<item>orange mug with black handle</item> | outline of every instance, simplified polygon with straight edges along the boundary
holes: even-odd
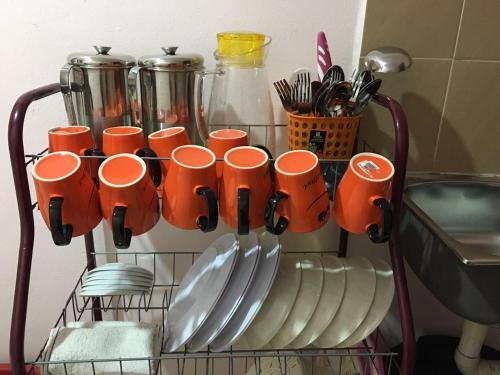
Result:
[[[205,232],[213,231],[218,225],[218,208],[217,201],[218,183],[215,163],[216,157],[213,152],[204,147],[193,145],[184,145],[176,148],[172,153],[168,173],[164,182],[162,213],[165,219],[174,226],[184,229],[199,229]]]
[[[157,154],[150,148],[146,147],[143,131],[141,128],[133,126],[117,126],[115,127],[111,127],[104,130],[102,139],[103,145],[103,151],[106,156],[112,156],[117,154],[126,153],[134,154],[140,157],[156,158]],[[149,172],[153,181],[155,186],[159,186],[161,182],[161,166],[158,159],[148,159]]]
[[[266,229],[273,234],[280,235],[286,230],[298,233],[310,232],[320,228],[328,221],[329,213],[329,197],[320,168],[318,158],[314,153],[304,150],[295,150],[284,153],[277,158],[274,165],[275,175],[276,191],[267,203],[265,214]],[[278,221],[274,223],[275,214],[279,216]]]
[[[159,221],[159,200],[155,186],[147,170],[145,162],[138,156],[128,153],[109,156],[101,165],[99,169],[100,191],[100,201],[103,215],[112,231],[115,246],[120,249],[129,248],[132,236],[143,234],[150,230]]]
[[[35,165],[32,170],[32,174],[39,208],[43,218],[50,230],[55,245],[66,245],[70,243],[72,238],[87,233],[96,227],[102,219],[99,203],[99,196],[96,188],[90,176],[84,170],[80,157],[74,153],[62,151],[50,153],[42,157]]]
[[[367,233],[372,242],[379,243],[386,242],[389,238],[392,228],[393,216],[392,207],[389,200],[394,172],[394,166],[386,157],[373,153],[361,153],[352,157],[348,167],[338,186],[335,194],[333,215],[338,225],[347,231],[357,234],[363,234]]]
[[[49,145],[48,149],[49,153],[61,151],[66,151],[74,153],[80,156],[104,156],[104,153],[100,150],[96,149],[92,136],[91,130],[88,126],[73,125],[69,126],[57,127],[49,130],[48,135]],[[95,158],[89,158],[84,161],[85,169],[97,183],[98,178],[98,168],[103,159]]]
[[[213,131],[209,134],[207,145],[209,149],[213,152],[218,160],[216,164],[217,176],[220,178],[222,174],[223,165],[223,161],[220,159],[223,159],[226,152],[235,147],[244,146],[248,145],[248,137],[247,132],[239,129],[221,129]]]
[[[173,150],[179,146],[186,145],[191,143],[184,127],[171,127],[151,133],[148,137],[149,147],[156,153],[158,157],[163,157],[170,158]],[[161,162],[163,175],[166,176],[170,160],[162,160]]]
[[[224,161],[222,175],[220,185],[220,196],[219,200],[220,214],[225,223],[233,228],[237,228],[239,234],[248,234],[250,229],[258,228],[265,225],[264,216],[266,204],[269,199],[272,195],[272,185],[268,153],[260,148],[249,146],[240,146],[227,151],[224,157]]]

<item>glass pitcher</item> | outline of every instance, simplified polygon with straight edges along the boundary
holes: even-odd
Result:
[[[217,64],[216,71],[208,71],[196,72],[195,89],[195,117],[200,137],[206,141],[210,132],[223,128],[237,128],[247,131],[250,144],[265,144],[273,153],[275,140],[273,111],[266,69],[264,63],[267,50],[271,42],[271,38],[262,34],[247,32],[225,32],[217,34],[218,48],[214,54]],[[203,94],[205,83],[205,79],[210,76],[214,78],[208,107],[205,104],[206,100]]]

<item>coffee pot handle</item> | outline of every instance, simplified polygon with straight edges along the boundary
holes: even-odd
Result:
[[[73,69],[73,65],[69,64],[65,64],[62,68],[60,72],[60,81],[61,91],[63,98],[66,110],[69,124],[75,124],[77,123],[75,110],[73,104],[72,98],[71,81],[70,74],[71,76],[71,70]]]
[[[209,134],[209,130],[206,121],[206,112],[205,110],[208,106],[205,105],[205,99],[203,94],[204,88],[204,82],[208,75],[219,75],[225,73],[221,70],[215,70],[213,71],[195,71],[195,75],[194,96],[195,119],[199,135],[203,142],[206,144],[208,139]]]
[[[130,97],[130,106],[132,115],[132,119],[133,125],[137,126],[142,127],[142,106],[141,102],[140,93],[137,89],[137,82],[140,70],[143,68],[139,66],[135,66],[130,69],[128,76],[128,89]]]

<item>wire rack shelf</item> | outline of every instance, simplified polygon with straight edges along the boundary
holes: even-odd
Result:
[[[405,272],[400,249],[398,225],[394,228],[389,245],[394,274],[403,340],[403,350],[401,358],[387,347],[379,330],[371,337],[376,339],[354,348],[318,348],[312,347],[297,349],[246,351],[232,349],[219,353],[213,352],[208,348],[201,352],[191,353],[184,348],[174,353],[161,352],[159,356],[147,358],[114,358],[85,361],[46,361],[43,357],[43,348],[35,362],[26,361],[24,351],[31,267],[35,231],[33,213],[38,204],[32,200],[27,171],[47,150],[36,153],[25,153],[23,138],[24,121],[27,109],[33,102],[59,92],[60,84],[52,84],[25,93],[17,101],[12,109],[9,125],[9,148],[20,219],[21,233],[18,268],[15,288],[10,340],[10,357],[14,375],[36,374],[38,368],[50,374],[56,368],[58,373],[71,374],[75,365],[85,366],[85,373],[100,374],[103,364],[115,363],[114,374],[127,374],[130,363],[145,362],[149,373],[156,374],[198,375],[245,374],[271,374],[269,367],[272,361],[277,361],[277,373],[295,375],[288,362],[300,360],[308,374],[386,374],[399,373],[408,375],[412,373],[415,354],[415,342]],[[161,337],[165,332],[165,317],[183,275],[199,254],[195,252],[150,251],[146,252],[112,252],[95,250],[93,236],[92,232],[85,235],[85,247],[87,258],[87,265],[79,277],[53,327],[65,327],[69,322],[111,320],[154,322],[161,325]],[[154,275],[154,285],[149,294],[132,296],[80,297],[80,291],[88,271],[100,264],[110,261],[119,261],[138,264],[150,269]],[[394,120],[396,139],[394,158],[395,170],[392,198],[396,219],[399,212],[406,169],[408,138],[405,116],[398,104],[387,96],[375,95],[375,102],[390,110]],[[347,166],[348,160],[319,160],[331,197]],[[255,125],[246,127],[251,143],[275,137],[279,146],[279,133],[286,132],[287,125],[276,125],[270,135],[268,126]],[[337,256],[345,256],[347,245],[347,232],[341,231]],[[373,151],[372,147],[359,140],[357,150]],[[274,156],[285,151],[278,146]],[[30,365],[30,369],[26,372],[25,365]]]
[[[202,351],[191,353],[185,347],[173,353],[161,352],[158,357],[136,358],[116,358],[75,361],[64,361],[46,360],[42,349],[37,359],[29,364],[32,366],[31,373],[35,374],[35,368],[39,368],[49,373],[55,369],[71,375],[75,365],[88,369],[89,373],[98,374],[101,365],[115,365],[117,374],[127,374],[127,362],[146,362],[151,374],[201,375],[238,374],[246,374],[253,365],[257,374],[262,373],[269,363],[265,361],[273,358],[283,362],[279,371],[283,374],[290,374],[290,369],[285,364],[293,360],[300,361],[307,371],[304,375],[315,374],[319,371],[323,374],[366,374],[390,374],[399,370],[395,358],[397,353],[389,351],[381,334],[378,330],[375,336],[375,348],[365,342],[358,347],[342,348],[310,348],[275,350],[271,349],[254,351],[232,349],[222,352],[212,352],[208,346]],[[137,295],[102,296],[97,298],[80,296],[80,292],[88,272],[87,268],[82,272],[70,294],[53,328],[64,327],[70,322],[94,320],[94,312],[99,311],[103,320],[114,320],[155,322],[161,326],[161,343],[165,334],[165,318],[183,275],[201,252],[171,252],[167,251],[129,252],[114,252],[104,251],[91,253],[97,265],[113,262],[121,262],[138,265],[150,270],[153,274],[153,286],[150,292]],[[321,256],[327,252],[315,252]]]

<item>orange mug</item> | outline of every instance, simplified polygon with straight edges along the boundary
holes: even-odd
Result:
[[[104,130],[102,139],[103,145],[103,151],[106,156],[111,156],[123,153],[127,153],[134,154],[141,157],[156,158],[157,156],[155,152],[151,149],[146,147],[144,137],[143,131],[141,128],[133,126],[117,126],[115,127],[111,127]],[[161,182],[161,167],[158,159],[148,159],[149,170],[155,186],[159,186]]]
[[[209,134],[208,141],[208,147],[215,155],[217,159],[223,159],[226,152],[231,149],[235,147],[244,146],[248,146],[248,139],[247,132],[237,129],[221,129],[213,131]],[[223,161],[218,160],[216,164],[217,175],[220,179],[222,173],[223,165]]]
[[[103,215],[112,230],[114,245],[120,249],[129,248],[132,236],[143,234],[152,228],[159,221],[159,201],[155,185],[148,174],[145,162],[138,156],[128,153],[109,156],[101,165],[99,169],[100,191],[100,201]]]
[[[223,169],[220,186],[220,214],[226,224],[230,226],[238,229],[238,234],[248,234],[249,230],[264,226],[264,213],[267,202],[272,195],[272,185],[270,172],[268,164],[269,158],[267,153],[260,148],[249,146],[240,146],[227,151],[224,157]]]
[[[44,156],[37,162],[32,170],[32,174],[39,208],[43,218],[51,232],[53,240],[56,245],[68,245],[72,238],[87,233],[96,227],[102,219],[99,203],[99,196],[93,181],[85,171],[79,156],[70,152],[54,152]]]
[[[388,240],[392,229],[393,215],[389,200],[394,172],[394,166],[388,159],[380,155],[372,153],[361,153],[352,157],[345,173],[340,182],[335,194],[333,214],[338,225],[347,231],[359,234],[368,233],[369,238],[377,244]],[[382,230],[378,230],[382,224]]]
[[[217,177],[215,164],[216,158],[213,152],[206,148],[194,145],[184,145],[176,148],[172,153],[168,173],[164,184],[163,197],[163,207],[162,212],[165,219],[174,226],[185,229],[200,229],[204,232],[212,231],[217,227],[218,221],[217,192]]]
[[[320,228],[328,221],[329,211],[329,196],[321,172],[318,158],[314,153],[304,150],[295,150],[284,153],[275,160],[275,173],[276,191],[267,204],[265,215],[266,227],[269,232],[279,235],[287,229],[291,232],[301,233],[313,231]],[[279,215],[278,222],[274,224],[275,212]]]
[[[49,153],[61,151],[66,151],[74,153],[80,156],[104,156],[103,152],[95,148],[91,130],[88,126],[72,125],[70,126],[57,127],[49,130],[48,135],[49,145],[48,149]],[[97,173],[101,159],[87,159],[85,162],[85,169],[93,178],[97,180]]]
[[[160,130],[159,130],[149,135],[148,140],[150,148],[155,152],[158,157],[165,157],[170,158],[172,151],[179,146],[186,145],[191,143],[184,127],[172,127]],[[163,175],[165,176],[169,165],[169,160],[162,160],[161,162]]]

